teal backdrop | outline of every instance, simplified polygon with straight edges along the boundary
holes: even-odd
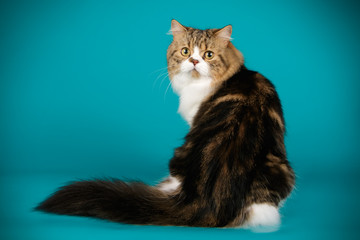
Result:
[[[359,136],[360,110],[360,7],[357,1],[312,0],[296,1],[212,1],[31,1],[9,0],[0,2],[0,239],[25,239],[36,240],[59,239],[289,239],[359,239],[359,202],[360,140]],[[200,28],[219,28],[231,23],[233,27],[233,43],[244,54],[247,67],[260,72],[274,82],[282,100],[287,126],[286,144],[289,158],[297,174],[297,187],[282,209],[283,223],[280,231],[264,234],[238,229],[212,229],[177,227],[134,226],[84,218],[49,215],[32,211],[33,207],[60,186],[69,181],[97,177],[112,177],[128,179],[140,179],[152,185],[168,173],[167,164],[175,148],[181,144],[188,127],[177,113],[178,99],[169,86],[166,70],[166,51],[172,37],[167,34],[173,17],[185,25]]]

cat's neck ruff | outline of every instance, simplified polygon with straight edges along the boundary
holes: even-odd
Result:
[[[213,78],[206,76],[200,76],[199,78],[195,78],[191,75],[191,71],[186,73],[180,73],[173,76],[172,82],[172,86],[174,90],[180,97],[180,102],[178,110],[182,117],[187,121],[190,126],[192,125],[193,119],[197,112],[201,104],[209,94],[213,91],[213,87],[211,83]]]

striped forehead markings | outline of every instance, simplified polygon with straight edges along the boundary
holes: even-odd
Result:
[[[208,31],[198,30],[194,30],[190,32],[188,36],[189,38],[189,42],[194,46],[198,46],[202,47],[204,44],[206,49],[208,44],[208,39],[211,37],[209,32]]]

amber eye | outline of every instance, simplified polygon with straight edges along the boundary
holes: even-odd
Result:
[[[206,59],[210,60],[211,59],[214,57],[214,53],[211,51],[206,51],[204,55]]]
[[[187,48],[185,47],[181,49],[181,54],[186,57],[190,55],[190,50]]]

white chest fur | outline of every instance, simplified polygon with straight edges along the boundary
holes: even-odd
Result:
[[[179,73],[173,77],[172,82],[172,86],[174,90],[180,97],[180,102],[178,111],[191,127],[193,119],[197,112],[201,104],[204,100],[212,91],[211,82],[213,78],[202,76],[199,78],[193,78],[190,73]]]

